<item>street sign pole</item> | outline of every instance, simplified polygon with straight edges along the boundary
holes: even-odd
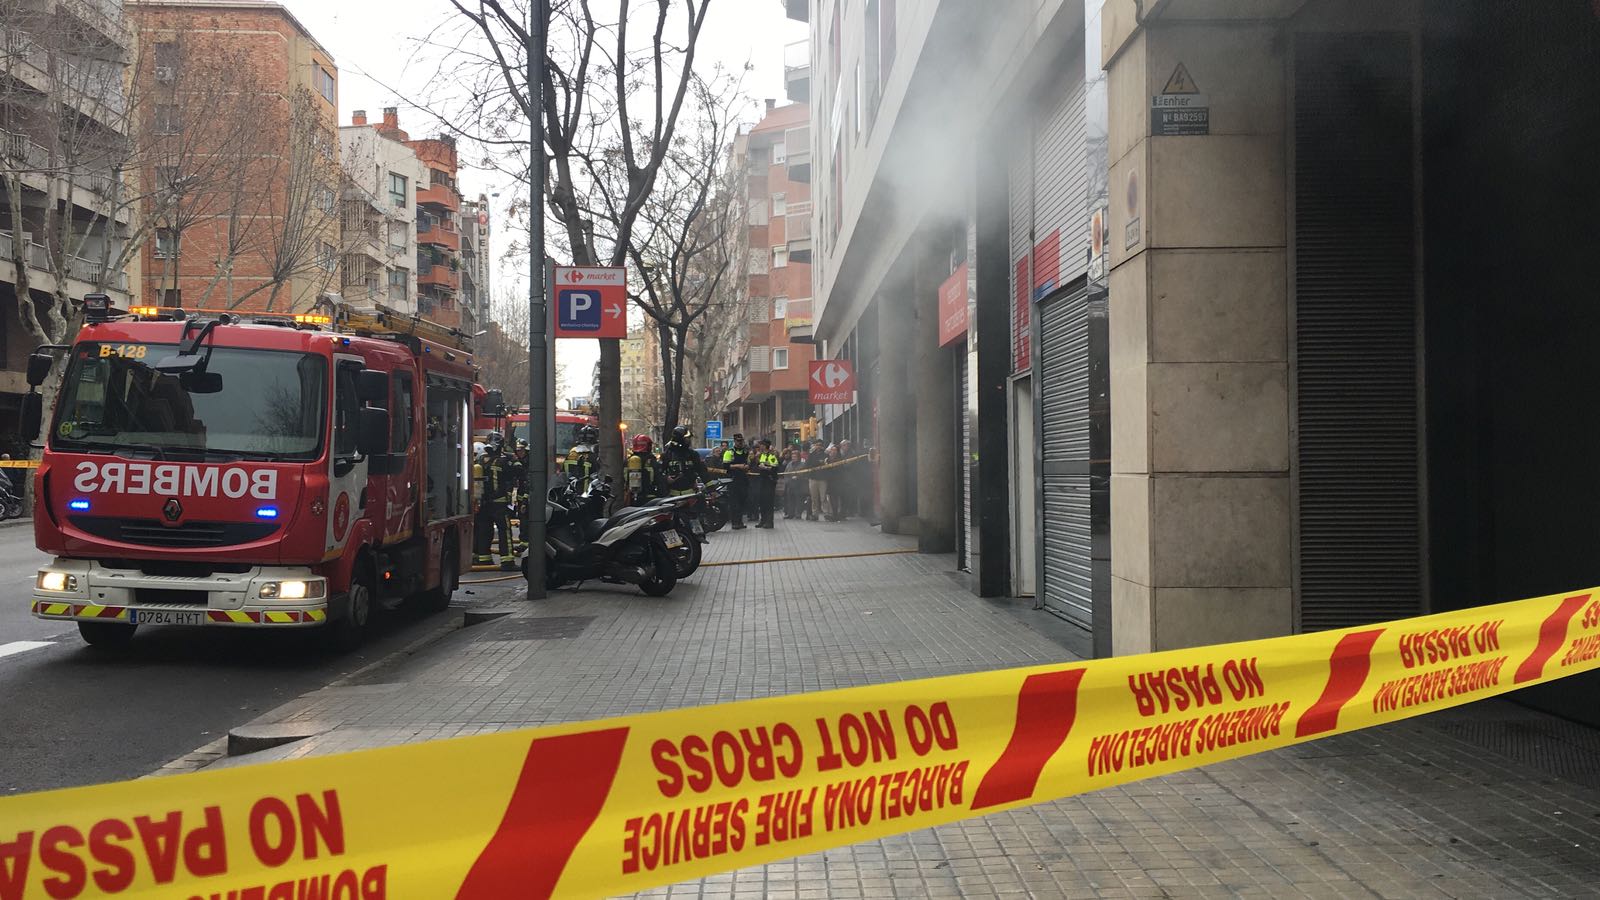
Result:
[[[549,473],[552,467],[549,420],[551,389],[547,293],[543,188],[545,181],[543,94],[548,0],[530,2],[529,44],[526,48],[530,151],[528,188],[529,194],[529,253],[529,416],[530,444],[526,476],[527,510],[522,519],[523,538],[528,547],[526,559],[527,595],[530,600],[545,598],[545,506]]]

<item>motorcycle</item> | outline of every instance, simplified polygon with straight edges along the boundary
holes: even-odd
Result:
[[[731,478],[719,478],[706,483],[702,492],[703,502],[700,507],[699,515],[700,521],[706,533],[713,533],[728,525],[731,518],[727,505],[732,501],[724,498],[733,483]]]
[[[24,516],[25,508],[23,499],[14,492],[10,478],[4,473],[0,471],[0,520],[16,518]]]
[[[698,568],[702,559],[702,545],[709,542],[701,517],[701,510],[705,502],[704,494],[699,493],[655,498],[637,509],[658,508],[672,510],[683,544],[672,553],[677,566],[677,573],[680,580],[693,574]]]
[[[666,596],[677,583],[677,566],[672,552],[684,544],[673,509],[649,507],[629,508],[609,517],[598,517],[611,497],[611,479],[601,476],[591,480],[588,490],[578,495],[574,485],[553,490],[546,502],[546,587],[553,590],[567,583],[596,579],[635,584],[648,596]]]

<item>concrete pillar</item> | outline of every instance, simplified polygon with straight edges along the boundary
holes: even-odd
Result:
[[[1109,66],[1110,242],[1111,496],[1113,653],[1127,654],[1285,634],[1293,629],[1287,321],[1285,53],[1289,45],[1275,24],[1146,21],[1141,28],[1109,4],[1104,37]],[[1161,94],[1180,62],[1211,101],[1209,135],[1151,136],[1150,96]]]
[[[910,349],[916,420],[915,424],[917,468],[916,491],[919,551],[926,553],[946,553],[955,551],[956,439],[954,412],[954,353],[938,346],[938,287],[943,278],[930,257],[914,256],[910,310],[915,317]]]
[[[912,328],[908,327],[909,307],[901,285],[896,284],[875,299],[874,304],[878,320],[879,366],[877,392],[879,397],[877,445],[880,455],[878,497],[881,528],[886,533],[901,533],[902,521],[913,514],[915,500],[905,470],[913,455],[910,429],[911,411],[905,388],[909,385],[908,362]]]

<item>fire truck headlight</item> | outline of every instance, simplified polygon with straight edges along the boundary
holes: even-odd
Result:
[[[75,592],[78,588],[78,582],[76,576],[54,571],[40,571],[37,576],[37,586],[41,591],[62,592]]]
[[[265,582],[260,587],[259,596],[264,599],[278,599],[291,600],[314,599],[325,596],[325,581],[317,579],[315,580],[298,580]]]

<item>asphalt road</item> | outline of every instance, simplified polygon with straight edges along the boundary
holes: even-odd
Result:
[[[430,616],[396,613],[358,653],[338,654],[322,649],[312,634],[268,634],[230,629],[161,627],[142,629],[126,649],[108,652],[82,644],[74,625],[38,620],[30,616],[28,585],[45,556],[35,549],[30,524],[0,524],[0,742],[0,795],[139,777],[225,734],[228,729],[400,649],[444,622],[448,612]]]

